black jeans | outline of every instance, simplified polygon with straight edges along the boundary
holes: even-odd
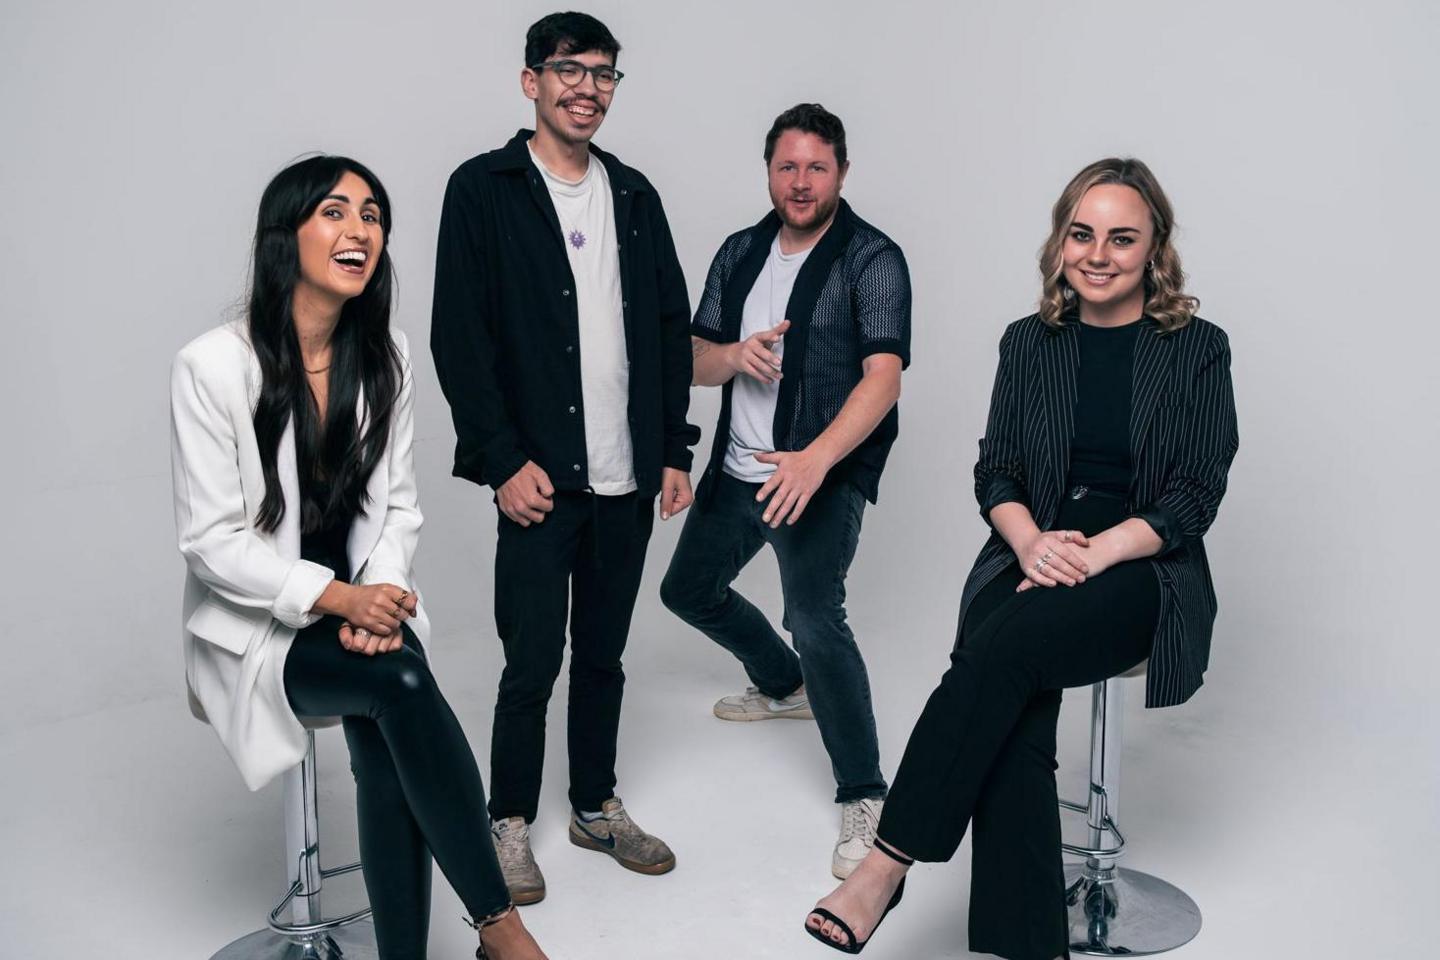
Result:
[[[976,595],[959,634],[949,668],[927,703],[913,731],[879,825],[879,837],[920,861],[948,861],[973,821],[970,949],[1018,960],[1048,960],[1069,954],[1055,774],[1056,733],[1062,688],[1092,684],[1125,671],[1148,657],[1159,613],[1159,585],[1152,564],[1144,559],[1122,563],[1074,588],[1059,586],[1014,593],[1022,574],[1014,564]],[[1125,518],[1122,502],[1093,496],[1065,503],[1054,528],[1096,533]]]
[[[661,588],[662,601],[671,611],[737,657],[755,687],[772,698],[784,698],[804,683],[837,783],[836,802],[885,796],[887,787],[879,768],[877,737],[866,665],[845,617],[845,578],[857,548],[865,500],[856,485],[842,480],[824,484],[795,525],[771,529],[761,518],[766,505],[755,500],[760,486],[719,473],[709,496],[692,506]],[[764,614],[731,587],[738,574],[767,541],[776,550],[784,601],[784,628],[794,636],[794,650],[780,638]]]
[[[301,717],[341,717],[357,788],[359,847],[379,952],[383,960],[420,960],[425,957],[430,909],[431,854],[473,918],[483,917],[503,909],[510,901],[491,841],[481,776],[463,731],[436,683],[413,632],[404,627],[404,647],[399,651],[371,656],[345,651],[338,642],[339,618],[327,616],[297,634],[284,664],[284,686],[292,708]]]
[[[625,677],[621,663],[653,522],[654,498],[556,492],[553,509],[543,522],[523,528],[500,513],[495,566],[495,618],[506,661],[500,681],[492,735],[492,795],[489,814],[496,819],[519,815],[529,822],[536,817],[543,764],[547,704],[563,661],[568,613],[571,647],[568,734],[570,801],[576,811],[595,811],[614,794],[618,730]]]

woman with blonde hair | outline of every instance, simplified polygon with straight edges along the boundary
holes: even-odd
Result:
[[[1184,292],[1171,206],[1150,170],[1137,159],[1105,159],[1077,173],[1054,206],[1051,233],[1039,257],[1043,286],[1039,312],[1007,328],[974,477],[981,514],[992,529],[965,584],[952,660],[914,728],[880,823],[874,849],[845,883],[818,904],[805,921],[810,935],[846,953],[858,953],[901,894],[912,861],[948,861],[973,822],[970,949],[1018,960],[1048,960],[1069,955],[1054,764],[1061,690],[1103,681],[1148,660],[1147,707],[1181,704],[1201,685],[1216,606],[1202,538],[1215,517],[1238,441],[1226,334],[1194,314],[1199,302]]]

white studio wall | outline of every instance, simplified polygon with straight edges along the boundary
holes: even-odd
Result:
[[[1394,955],[1417,946],[1437,884],[1440,724],[1431,690],[1440,662],[1429,606],[1440,527],[1429,504],[1437,468],[1434,277],[1439,9],[1424,2],[1121,3],[676,3],[606,0],[588,6],[620,38],[626,79],[597,142],[648,174],[663,197],[694,302],[719,241],[767,210],[761,144],[774,114],[800,100],[819,100],[846,121],[853,165],[844,196],[905,249],[915,290],[913,368],[905,375],[900,434],[849,580],[849,607],[874,680],[887,774],[949,651],[962,580],[984,536],[969,480],[1004,324],[1031,311],[1039,288],[1034,262],[1058,191],[1084,163],[1112,153],[1146,159],[1170,195],[1182,228],[1178,243],[1203,315],[1230,333],[1242,444],[1227,498],[1208,543],[1221,610],[1206,688],[1187,706],[1147,714],[1130,698],[1129,810],[1180,871],[1211,879],[1205,929],[1184,957]],[[108,3],[8,0],[0,24],[0,304],[7,364],[0,382],[7,517],[0,575],[14,610],[0,680],[0,762],[77,739],[77,729],[149,708],[198,743],[210,735],[185,715],[178,614],[182,564],[175,549],[168,456],[167,365],[183,342],[239,311],[259,191],[277,169],[307,150],[348,154],[373,167],[393,196],[401,326],[416,347],[418,470],[427,522],[418,567],[452,696],[494,697],[491,588],[495,517],[488,493],[449,476],[453,434],[427,346],[436,225],[448,172],[533,121],[517,84],[525,27],[552,8],[543,3]],[[0,824],[0,942],[5,956],[57,955],[82,942],[33,891],[37,859],[85,860],[61,830],[40,851],[26,823],[53,785],[8,776]],[[630,655],[627,712],[658,703],[658,686],[707,678],[718,694],[741,679],[724,656],[661,609],[656,592],[680,526],[657,525]],[[163,831],[184,812],[184,773],[137,739],[133,767],[174,787],[168,814],[115,824],[116,831]],[[205,791],[240,809],[252,803],[215,748]],[[155,921],[206,898],[172,874]],[[773,562],[763,560],[741,583],[775,609]],[[652,726],[627,741],[628,763],[638,769],[666,735]],[[711,439],[719,392],[695,389],[691,417]],[[56,751],[52,769],[82,789],[88,756]],[[700,792],[744,771],[678,766]],[[1234,923],[1277,930],[1272,949],[1224,935]],[[1084,749],[1082,696],[1066,710],[1064,742]],[[489,724],[479,708],[466,724],[483,761]]]

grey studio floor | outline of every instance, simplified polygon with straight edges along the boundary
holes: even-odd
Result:
[[[603,857],[571,847],[565,836],[563,682],[552,705],[545,792],[534,844],[551,893],[523,915],[553,959],[828,957],[800,929],[806,908],[831,887],[827,864],[836,826],[829,773],[813,724],[802,723],[725,724],[709,716],[711,701],[742,683],[738,669],[661,609],[654,593],[674,531],[666,531],[651,561],[632,636],[620,766],[621,791],[639,822],[673,844],[679,867],[660,879],[632,874]],[[229,941],[259,926],[282,885],[281,791],[278,783],[248,794],[208,729],[187,716],[178,678],[174,696],[9,733],[0,742],[7,814],[0,821],[0,899],[6,919],[0,955],[10,960],[99,954],[114,960],[202,960]],[[1200,937],[1173,955],[1186,958],[1325,956],[1348,952],[1326,932],[1342,881],[1358,865],[1367,882],[1349,890],[1347,914],[1380,917],[1418,905],[1424,891],[1395,870],[1375,869],[1396,855],[1364,844],[1364,805],[1353,798],[1325,805],[1326,782],[1272,775],[1283,766],[1289,733],[1255,736],[1253,717],[1216,715],[1200,700],[1179,710],[1143,712],[1138,681],[1128,689],[1121,821],[1132,842],[1129,865],[1161,875],[1190,892],[1205,914]],[[852,622],[868,647],[886,768],[891,771],[948,647],[954,598],[917,605],[902,634],[890,621],[899,603],[857,587],[888,558],[863,553],[851,589]],[[964,957],[969,843],[952,864],[917,867],[906,900],[866,953],[875,958]],[[486,757],[499,651],[487,617],[469,632],[441,631],[433,647],[438,672],[479,756]],[[351,860],[355,852],[353,791],[338,730],[319,734],[322,843],[327,864]],[[1088,694],[1070,694],[1061,725],[1061,793],[1083,795]],[[458,920],[464,910],[436,871],[430,956],[470,957],[474,935]],[[763,554],[741,583],[758,601],[774,610],[773,561]],[[1399,956],[1403,932],[1378,922],[1366,956]],[[903,669],[882,654],[888,643],[926,661]],[[1326,839],[1357,839],[1349,862],[1326,851]],[[467,606],[488,605],[488,594],[478,593]],[[1334,832],[1349,817],[1359,830]],[[1223,660],[1210,682],[1224,682]]]

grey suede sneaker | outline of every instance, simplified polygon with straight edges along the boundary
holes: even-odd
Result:
[[[570,841],[576,846],[608,854],[624,867],[643,874],[656,875],[667,873],[674,868],[676,862],[674,854],[664,842],[641,829],[629,816],[619,797],[612,797],[602,805],[602,816],[592,821],[583,821],[578,813],[572,814],[569,830]]]
[[[803,687],[783,699],[776,700],[759,691],[756,687],[751,686],[742,694],[723,697],[713,707],[713,714],[719,719],[731,721],[757,721],[773,719],[813,720],[813,714]]]
[[[497,857],[512,901],[517,905],[532,904],[543,900],[546,894],[545,880],[534,858],[530,843],[528,826],[523,817],[515,816],[493,822],[491,829]]]
[[[847,879],[869,852],[874,844],[879,820],[883,810],[884,800],[877,797],[843,802],[840,832],[832,856],[832,875],[841,880]]]

